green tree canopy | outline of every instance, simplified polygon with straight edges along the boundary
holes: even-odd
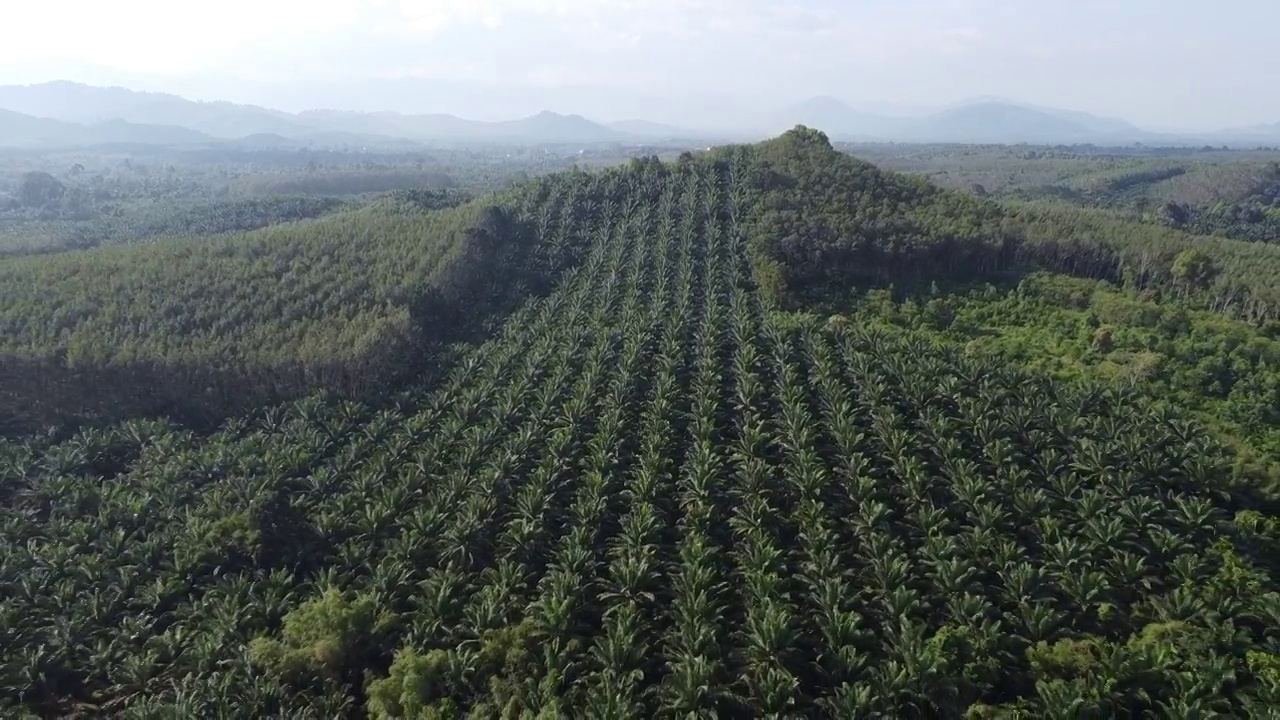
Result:
[[[1175,257],[1172,267],[1174,278],[1180,283],[1189,287],[1200,289],[1208,287],[1216,276],[1218,271],[1213,259],[1206,253],[1198,249],[1191,248],[1181,252]]]

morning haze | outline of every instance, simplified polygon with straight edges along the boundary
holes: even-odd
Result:
[[[994,0],[814,1],[730,0],[629,2],[622,0],[283,0],[267,3],[238,0],[196,6],[141,0],[105,4],[71,1],[27,4],[8,11],[0,47],[0,84],[24,84],[63,80],[176,93],[188,98],[249,103],[292,112],[318,108],[452,114],[475,120],[508,120],[547,110],[584,115],[598,121],[644,120],[704,130],[770,133],[789,118],[769,114],[828,95],[873,116],[921,116],[978,98],[997,98],[1124,119],[1148,131],[1187,133],[1280,123],[1280,94],[1273,90],[1280,66],[1272,41],[1280,20],[1280,5],[1264,0],[1231,0],[1210,4],[1188,0],[1049,0],[1033,3]],[[887,136],[873,121],[850,129],[849,135]],[[900,140],[931,136],[925,129],[886,134]]]

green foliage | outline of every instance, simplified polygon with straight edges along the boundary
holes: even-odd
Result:
[[[320,354],[361,353],[360,335],[395,322],[395,309],[386,307],[390,299],[430,274],[440,260],[460,245],[462,233],[479,208],[442,215],[401,212],[386,206],[333,216],[321,224],[281,226],[251,234],[198,244],[166,243],[148,247],[10,260],[0,269],[15,301],[6,307],[4,352],[31,355],[64,353],[67,365],[119,362],[147,358],[273,362],[305,355],[304,348]],[[321,322],[334,330],[320,338],[309,324]],[[309,297],[304,290],[322,283],[327,291]]]
[[[251,560],[256,555],[260,538],[260,534],[249,514],[245,511],[211,521],[204,535],[198,540],[197,547],[211,551],[214,557],[220,558],[230,555],[242,555]]]
[[[753,267],[765,297],[785,307],[843,307],[858,290],[891,284],[901,289],[922,288],[932,281],[954,286],[1003,278],[1037,268],[1080,277],[1121,283],[1138,290],[1177,289],[1189,302],[1259,323],[1280,316],[1280,248],[1199,236],[1137,221],[1118,213],[1053,203],[996,203],[955,191],[944,191],[917,178],[891,174],[835,151],[820,133],[801,127],[759,146],[718,150],[714,158],[746,156],[736,192],[752,197]],[[1167,173],[1167,169],[1149,169],[1107,181],[1113,186],[1136,186]]]
[[[1210,285],[1217,274],[1217,270],[1211,257],[1203,251],[1196,249],[1187,249],[1179,253],[1174,258],[1171,269],[1174,279],[1180,283],[1194,289],[1203,290]]]
[[[259,637],[250,642],[248,649],[252,662],[266,670],[292,682],[315,676],[335,677],[350,669],[363,667],[369,651],[377,646],[377,636],[388,618],[379,616],[377,604],[372,596],[364,595],[349,601],[338,588],[328,588],[318,597],[302,604],[284,617],[282,638]]]
[[[1063,638],[1051,644],[1043,640],[1028,649],[1026,655],[1032,671],[1041,679],[1070,679],[1086,677],[1097,669],[1102,661],[1105,647],[1097,638],[1086,637],[1081,639]]]
[[[1140,328],[1155,328],[1168,319],[1169,315],[1164,308],[1154,303],[1143,301],[1139,298],[1113,292],[1108,292],[1100,287],[1090,298],[1088,305],[1091,315],[1101,322],[1121,326],[1128,326]]]
[[[738,148],[721,153],[745,155],[738,160],[746,169],[736,178],[745,185],[740,191],[758,198],[752,224],[755,276],[764,296],[785,306],[835,295],[851,284],[907,283],[929,278],[977,275],[1003,270],[1012,260],[1012,244],[996,207],[957,192],[948,192],[914,178],[883,172],[869,164],[836,152],[822,133],[800,126],[774,140],[749,148]]]
[[[445,694],[443,686],[448,682],[449,655],[446,651],[436,650],[421,654],[409,648],[403,648],[398,651],[390,668],[388,677],[370,682],[367,689],[367,707],[370,717],[376,720],[387,720],[398,718],[421,720],[452,717],[457,711],[451,704],[438,705],[431,701]]]
[[[1173,207],[1180,225],[1198,234],[1216,235],[1257,242],[1280,243],[1280,170],[1280,163],[1272,162],[1264,164],[1243,163],[1203,169],[1194,187],[1170,187],[1163,192],[1171,198],[1167,204]]]
[[[1020,295],[1040,298],[1052,305],[1066,308],[1081,309],[1089,308],[1094,301],[1097,291],[1105,286],[1099,283],[1085,282],[1066,276],[1049,273],[1033,273],[1021,279],[1017,288]]]
[[[1184,232],[1130,221],[1104,212],[1050,205],[1020,205],[1010,208],[1025,238],[1019,254],[1039,268],[1084,278],[1105,280],[1141,291],[1175,287],[1183,293],[1185,302],[1259,323],[1280,315],[1280,249],[1269,245],[1190,235]],[[1185,259],[1178,272],[1189,273],[1180,276],[1174,269],[1175,260],[1181,255]]]
[[[563,225],[548,215],[552,206],[589,202],[587,181],[570,176],[555,184],[534,183],[519,193],[450,210],[425,211],[417,204],[390,200],[304,224],[279,225],[255,232],[194,243],[185,241],[0,261],[0,277],[12,300],[0,309],[0,359],[8,373],[0,382],[0,396],[12,397],[9,426],[18,427],[163,413],[191,422],[208,422],[261,404],[290,399],[320,387],[344,396],[365,398],[416,376],[422,356],[478,333],[492,315],[505,313],[531,293],[544,292],[578,251],[576,217]],[[538,235],[522,215],[525,202],[549,196],[540,225],[548,234]],[[505,219],[497,225],[485,219],[495,214]]]
[[[1127,293],[1107,284],[1036,272],[1023,279],[1015,291],[993,295],[984,290],[950,297],[953,322],[942,329],[928,314],[910,310],[911,303],[887,303],[881,294],[867,293],[854,322],[888,322],[965,343],[971,352],[989,354],[1068,379],[1082,377],[1133,386],[1149,397],[1190,410],[1237,446],[1239,468],[1280,491],[1280,372],[1280,342],[1255,327],[1208,312],[1191,310],[1179,303]]]
[[[236,179],[230,186],[230,194],[241,196],[309,195],[334,196],[409,190],[421,188],[443,189],[455,186],[455,180],[440,172],[403,169],[383,170],[342,170],[300,174],[290,173],[263,175],[247,175]]]
[[[532,661],[542,632],[531,621],[527,620],[517,625],[488,631],[478,640],[451,650],[434,650],[423,653],[409,648],[398,650],[386,678],[372,679],[367,685],[367,709],[373,718],[446,718],[458,715],[460,704],[466,701],[468,688],[486,684],[487,698],[472,708],[472,714],[484,715],[483,707],[493,710],[519,705],[521,701],[520,678],[524,674],[535,670]]]
[[[1272,694],[1280,694],[1280,653],[1257,651],[1248,651],[1247,656],[1247,662],[1251,671],[1267,688]]]
[[[317,218],[346,207],[341,200],[320,197],[286,196],[262,199],[256,198],[196,203],[180,203],[168,201],[133,205],[106,217],[84,222],[55,224],[49,229],[53,236],[45,241],[49,248],[21,248],[20,251],[78,249],[178,238],[189,240],[204,236],[253,230],[277,224]]]
[[[48,175],[64,188],[40,199],[36,206],[24,206],[18,198],[23,176],[0,173],[0,255],[55,252],[179,237],[190,240],[209,233],[237,232],[326,213],[345,205],[367,202],[371,192],[414,197],[421,207],[435,209],[453,206],[486,192],[501,191],[532,176],[582,165],[614,165],[629,159],[623,149],[608,146],[583,150],[577,146],[433,148],[429,151],[405,152],[387,148],[261,147],[247,141],[200,148],[152,146],[97,147],[39,151],[0,149],[0,164]],[[298,197],[303,192],[345,195],[349,200],[318,196]]]
[[[1275,151],[1125,147],[1019,148],[995,146],[871,146],[850,147],[853,153],[886,168],[922,174],[943,187],[969,190],[971,194],[1105,210],[1127,219],[1179,229],[1198,235],[1212,235],[1254,242],[1280,242],[1280,168]]]

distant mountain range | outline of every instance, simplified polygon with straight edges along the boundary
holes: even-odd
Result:
[[[781,110],[772,119],[770,131],[778,131],[799,123],[821,128],[834,139],[848,141],[875,141],[1000,144],[1076,144],[1117,145],[1138,142],[1162,142],[1185,143],[1188,139],[1145,131],[1124,120],[1097,116],[1083,112],[993,100],[981,100],[961,104],[922,116],[898,117],[862,112],[833,97],[817,97]]]
[[[1219,134],[1227,142],[1233,142],[1239,144],[1271,144],[1280,143],[1280,122],[1271,124],[1226,130]]]
[[[615,142],[625,140],[626,134],[576,115],[563,115],[545,111],[536,115],[518,120],[499,122],[473,121],[446,114],[409,115],[391,112],[372,113],[326,110],[305,111],[297,116],[300,121],[312,127],[373,136],[395,137],[427,142],[435,140],[512,142],[531,141],[552,143],[565,142]]]
[[[250,105],[192,101],[174,95],[140,92],[119,88],[99,88],[65,81],[37,85],[0,87],[0,105],[11,117],[0,126],[0,145],[60,144],[85,144],[81,137],[91,137],[78,128],[97,128],[106,123],[122,124],[120,142],[139,142],[204,143],[231,140],[252,145],[375,145],[432,142],[580,143],[621,142],[646,138],[650,133],[633,134],[576,116],[544,112],[522,119],[499,122],[473,121],[446,114],[406,115],[392,112],[366,113],[331,110],[316,110],[293,114]],[[150,136],[140,131],[134,139],[123,128],[144,126],[152,128]]]
[[[133,123],[184,127],[215,137],[232,138],[257,133],[275,133],[286,136],[309,130],[289,114],[258,107],[221,102],[207,103],[191,101],[174,95],[143,92],[114,87],[104,88],[62,81],[28,86],[0,86],[0,108],[33,116],[82,123],[121,120]]]
[[[81,145],[105,143],[204,144],[232,141],[249,147],[328,146],[413,146],[425,143],[483,143],[533,144],[748,140],[773,135],[800,124],[818,128],[836,140],[949,143],[1126,145],[1135,143],[1177,145],[1223,144],[1244,145],[1280,144],[1280,123],[1187,136],[1149,132],[1120,119],[1097,116],[1083,112],[1022,104],[998,99],[981,99],[922,115],[905,117],[859,111],[834,96],[815,97],[747,122],[727,117],[720,128],[687,129],[641,119],[602,123],[580,116],[546,111],[522,119],[494,122],[470,120],[451,115],[312,110],[294,114],[253,105],[193,101],[175,95],[91,86],[61,81],[36,85],[0,87],[0,145]]]
[[[85,124],[32,116],[0,109],[0,145],[13,146],[81,146],[111,144],[138,144],[171,145],[206,143],[214,141],[213,137],[192,129],[176,126],[143,124],[114,119]]]

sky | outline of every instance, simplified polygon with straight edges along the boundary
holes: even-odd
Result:
[[[189,97],[251,102],[292,111],[317,107],[455,113],[483,120],[546,109],[614,120],[637,116],[666,121],[708,120],[713,115],[756,113],[817,95],[832,95],[866,111],[913,113],[987,95],[1120,117],[1155,130],[1196,130],[1280,122],[1280,53],[1275,52],[1280,4],[1274,0],[656,0],[45,0],[8,4],[0,24],[0,84],[32,83],[58,79],[175,92]]]

